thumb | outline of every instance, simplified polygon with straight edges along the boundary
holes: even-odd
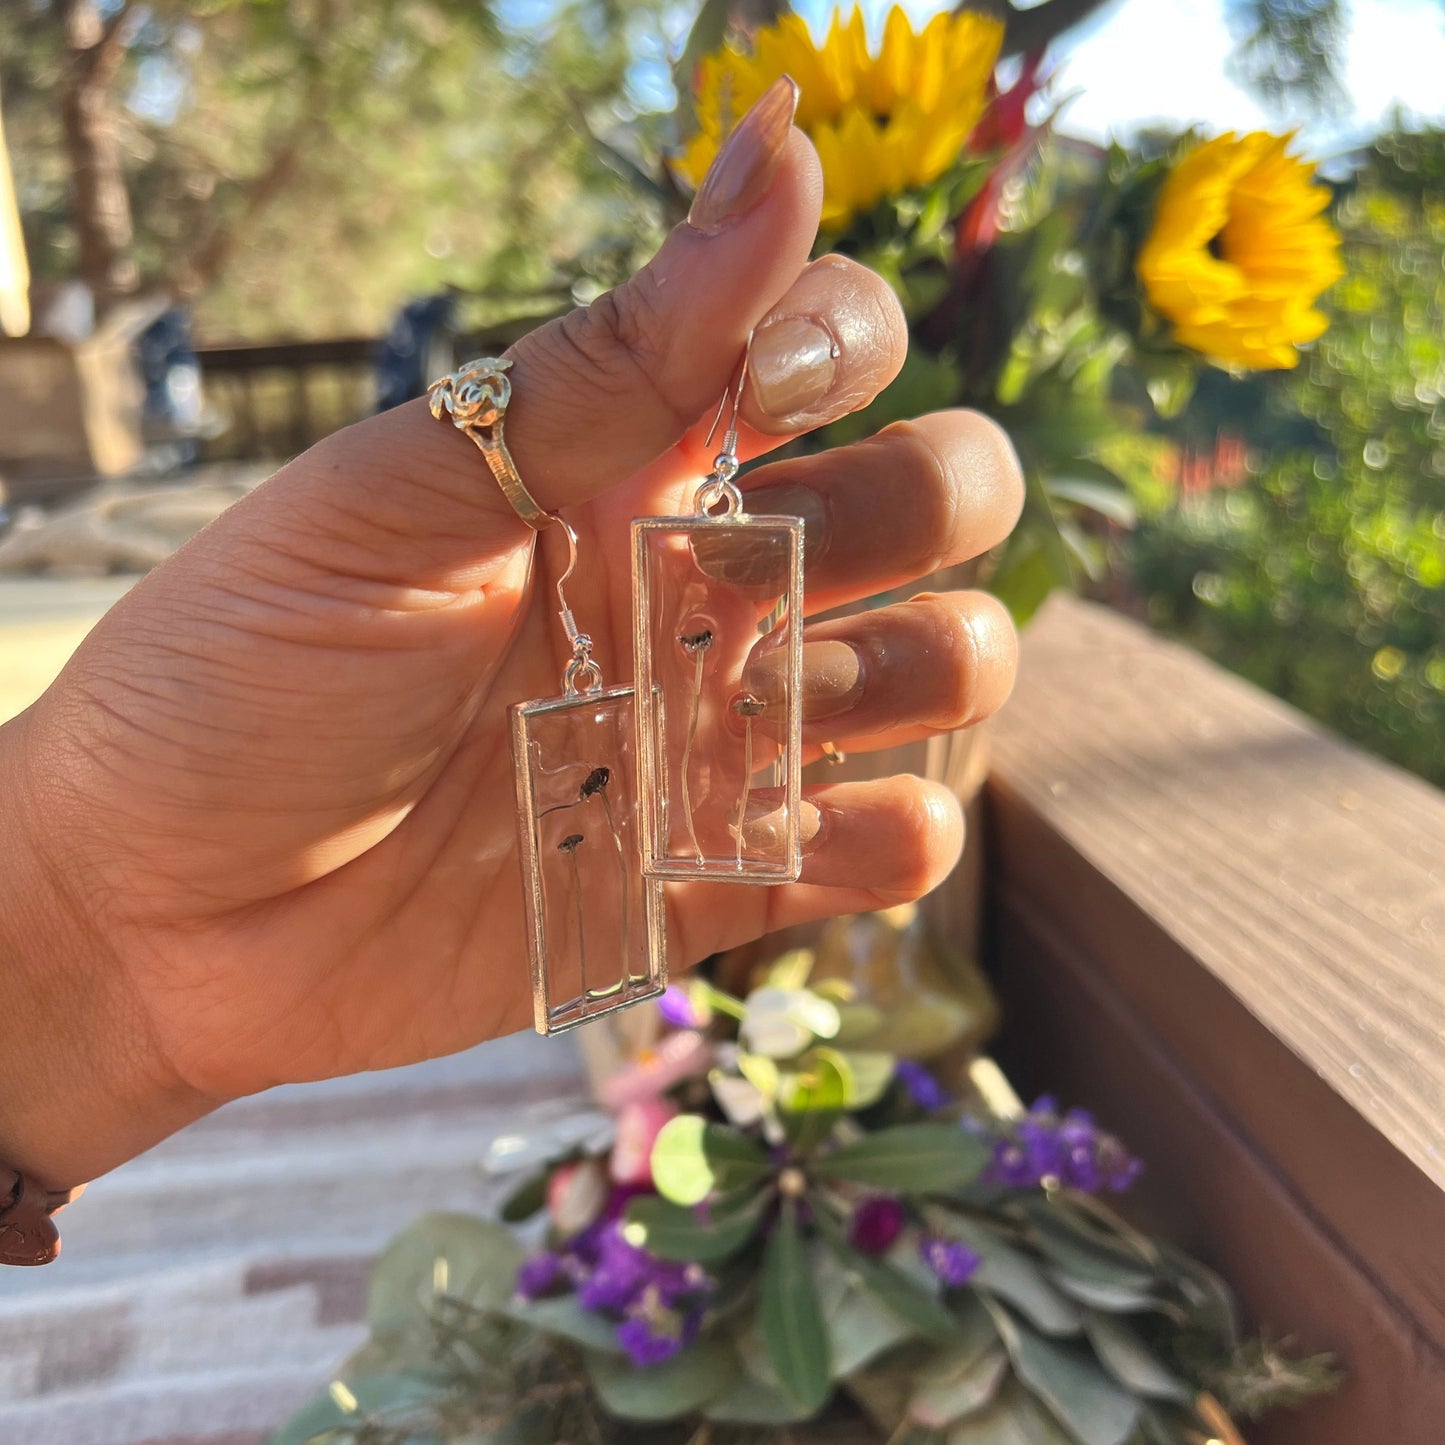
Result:
[[[736,126],[696,194],[688,220],[675,227],[651,262],[621,287],[527,335],[508,352],[513,364],[505,437],[527,488],[548,511],[588,500],[621,482],[669,448],[723,395],[752,330],[798,278],[816,237],[822,197],[822,173],[810,143],[791,125],[798,89],[786,76],[773,85]],[[329,465],[307,468],[324,494],[309,497],[398,544],[422,543],[431,571],[486,562],[489,541],[513,549],[527,529],[498,523],[513,516],[471,441],[433,418],[420,400],[349,428],[324,444]]]

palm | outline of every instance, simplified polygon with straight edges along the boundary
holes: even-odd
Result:
[[[143,721],[109,783],[114,810],[141,820],[153,872],[131,872],[119,892],[185,924],[161,934],[168,942],[133,967],[161,1041],[185,1076],[222,1095],[267,1079],[297,1079],[386,1066],[463,1047],[477,1037],[526,1025],[525,951],[506,710],[514,702],[558,693],[567,656],[553,584],[563,553],[555,530],[541,536],[530,591],[521,588],[528,545],[500,512],[507,544],[480,599],[460,588],[446,605],[407,611],[387,633],[385,662],[377,663],[374,585],[347,568],[348,538],[319,542],[305,554],[239,558],[243,574],[263,573],[277,591],[321,592],[342,604],[288,618],[284,632],[231,605],[236,538],[177,559],[178,579],[207,620],[199,647],[130,640],[137,676],[184,677],[191,735],[252,708],[259,736],[221,758],[188,737],[202,807],[166,809],[147,793],[174,740],[159,722]],[[629,520],[685,507],[686,484],[658,484],[654,471],[573,512],[582,558],[567,597],[612,682],[630,677]],[[767,891],[691,889],[686,917],[673,909],[674,950],[687,959],[762,929]],[[164,695],[141,695],[142,714],[165,712]],[[197,1018],[224,1020],[223,1037],[197,1026]],[[82,671],[77,681],[92,693],[106,684]],[[319,690],[315,658],[323,648],[329,662]],[[226,901],[196,917],[198,899]],[[182,872],[160,860],[189,859]]]

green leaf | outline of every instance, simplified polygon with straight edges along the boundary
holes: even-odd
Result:
[[[783,1112],[780,1117],[789,1145],[795,1156],[802,1157],[810,1156],[827,1142],[836,1127],[841,1114],[839,1110],[814,1110]]]
[[[784,952],[771,964],[766,973],[765,986],[770,988],[789,991],[805,989],[815,961],[815,955],[812,949],[799,948]]]
[[[546,1200],[546,1190],[551,1171],[544,1169],[532,1175],[508,1196],[500,1212],[501,1220],[510,1224],[520,1223],[532,1217],[544,1207]]]
[[[1077,1350],[1045,1339],[1016,1320],[1007,1310],[995,1305],[990,1310],[1019,1379],[1081,1445],[1125,1445],[1138,1425],[1140,1403],[1120,1387],[1096,1362]]]
[[[847,1108],[854,1110],[866,1109],[879,1100],[886,1092],[894,1077],[896,1062],[894,1055],[888,1052],[838,1049],[826,1051],[833,1056],[847,1082]]]
[[[733,1384],[740,1373],[736,1356],[725,1340],[715,1335],[706,1335],[670,1360],[640,1369],[624,1359],[590,1356],[587,1360],[587,1371],[601,1401],[610,1413],[624,1419],[650,1421],[676,1419],[696,1412]]]
[[[988,1151],[980,1141],[953,1124],[928,1122],[898,1125],[870,1134],[813,1163],[812,1172],[820,1177],[843,1180],[902,1193],[927,1193],[961,1187],[974,1181],[988,1162]]]
[[[830,1367],[835,1379],[851,1374],[901,1341],[914,1337],[916,1331],[843,1265],[835,1250],[820,1252],[814,1262],[821,1306],[828,1329]]]
[[[1085,1317],[1085,1331],[1098,1357],[1116,1380],[1133,1394],[1148,1398],[1187,1402],[1192,1394],[1177,1376],[1164,1365],[1129,1324],[1115,1316],[1089,1311]]]
[[[814,1048],[795,1061],[794,1068],[784,1075],[780,1088],[780,1104],[789,1112],[839,1111],[847,1105],[849,1097],[849,1083],[836,1052],[830,1049]]]
[[[1111,1313],[1130,1313],[1159,1308],[1161,1302],[1157,1295],[1130,1285],[1076,1277],[1061,1269],[1050,1269],[1047,1276],[1061,1292],[1080,1304]]]
[[[389,1244],[374,1264],[368,1288],[368,1320],[376,1336],[430,1329],[430,1319],[439,1293],[481,1308],[499,1304],[513,1296],[517,1270],[527,1254],[510,1230],[494,1222],[462,1214],[435,1214],[424,1217]]]
[[[565,1339],[591,1350],[621,1355],[622,1347],[617,1343],[613,1324],[599,1313],[582,1309],[573,1295],[529,1301],[512,1299],[496,1307],[497,1312],[531,1327],[539,1332]]]
[[[1050,1264],[1073,1278],[1132,1289],[1146,1295],[1158,1285],[1157,1274],[1142,1262],[1138,1254],[1110,1241],[1092,1229],[1087,1233],[1070,1226],[1070,1217],[1059,1213],[1048,1203],[1039,1208],[1027,1210],[1034,1244]]]
[[[1007,1354],[1001,1346],[995,1346],[962,1361],[945,1355],[920,1375],[918,1385],[909,1402],[909,1417],[917,1423],[931,1429],[943,1430],[963,1417],[981,1410],[991,1402],[1008,1373],[1009,1363]]]
[[[704,1418],[738,1424],[781,1425],[808,1419],[814,1412],[813,1408],[801,1405],[782,1389],[772,1364],[756,1313],[752,1312],[731,1331],[730,1341],[740,1367],[725,1389],[709,1400],[703,1410]]]
[[[1037,541],[1025,530],[1017,530],[1005,545],[1002,557],[988,580],[988,588],[1008,610],[1016,625],[1021,627],[1031,618],[1053,590],[1067,580],[1058,577],[1047,555]]]
[[[1019,1310],[1039,1329],[1054,1336],[1078,1334],[1082,1326],[1082,1314],[1048,1279],[1035,1261],[1026,1254],[1003,1241],[991,1230],[947,1210],[936,1209],[929,1212],[939,1231],[960,1239],[980,1256],[981,1263],[969,1282],[972,1287],[1005,1300]]]
[[[764,1257],[760,1313],[762,1330],[773,1365],[784,1390],[802,1406],[817,1410],[827,1398],[831,1387],[826,1331],[806,1243],[798,1221],[796,1203],[786,1200]]]
[[[1087,508],[1126,528],[1131,528],[1137,523],[1137,510],[1132,498],[1121,484],[1082,476],[1053,476],[1046,479],[1046,489],[1052,499],[1066,501]]]
[[[917,1333],[931,1340],[947,1340],[958,1333],[954,1317],[941,1301],[887,1262],[869,1257],[850,1246],[837,1223],[821,1211],[816,1217],[819,1231],[851,1280],[873,1294]]]
[[[1068,1435],[1014,1382],[1010,1382],[1000,1392],[993,1402],[982,1411],[955,1424],[946,1435],[946,1445],[1075,1445]]]
[[[359,1408],[356,1412],[344,1410],[329,1391],[304,1406],[287,1420],[270,1440],[268,1445],[306,1445],[310,1442],[350,1441],[364,1418],[374,1414],[399,1416],[420,1409],[437,1400],[436,1386],[420,1374],[397,1372],[350,1379],[345,1382]]]
[[[653,1180],[660,1194],[675,1204],[690,1206],[701,1202],[714,1192],[724,1193],[744,1188],[762,1179],[769,1171],[768,1159],[757,1144],[734,1130],[706,1122],[700,1115],[684,1114],[669,1121],[658,1134],[651,1157]]]
[[[654,1196],[634,1199],[627,1208],[628,1224],[641,1226],[644,1233],[642,1243],[650,1252],[664,1259],[707,1265],[727,1260],[744,1248],[756,1234],[766,1201],[762,1195],[748,1201],[746,1207],[720,1219],[715,1216],[712,1222],[704,1222],[691,1210]]]

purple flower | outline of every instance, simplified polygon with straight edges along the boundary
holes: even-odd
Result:
[[[923,1065],[911,1060],[900,1059],[895,1062],[895,1077],[918,1108],[930,1112],[944,1109],[950,1101],[949,1096],[935,1076]]]
[[[639,1316],[627,1320],[617,1327],[616,1340],[626,1350],[636,1368],[644,1368],[664,1362],[679,1353],[683,1347],[682,1336],[655,1332],[650,1320]]]
[[[595,1261],[589,1277],[582,1282],[578,1290],[578,1302],[585,1309],[608,1313],[620,1313],[626,1310],[651,1280],[655,1264],[648,1253],[628,1243],[622,1236],[620,1227],[614,1224],[600,1234]]]
[[[980,1256],[962,1242],[941,1236],[929,1235],[920,1240],[920,1255],[927,1268],[948,1288],[957,1288],[966,1283],[982,1262]]]
[[[710,1021],[695,1003],[688,988],[676,985],[669,985],[657,1002],[658,1010],[665,1022],[675,1029],[701,1029]]]
[[[849,1242],[862,1252],[873,1255],[882,1255],[894,1244],[903,1228],[907,1216],[904,1207],[898,1199],[880,1195],[865,1199],[854,1212],[849,1229]]]
[[[529,1258],[519,1267],[516,1277],[516,1292],[524,1300],[534,1300],[547,1293],[564,1278],[564,1261],[558,1253],[548,1250]]]
[[[1044,1185],[1069,1187],[1083,1192],[1122,1191],[1131,1186],[1142,1170],[1141,1162],[1129,1155],[1116,1137],[1100,1129],[1091,1114],[1078,1108],[1060,1116],[1055,1100],[1043,1095],[1013,1129],[995,1141],[993,1155],[985,1177],[988,1182],[1021,1189]]]

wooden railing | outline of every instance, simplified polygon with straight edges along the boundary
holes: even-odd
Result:
[[[1326,734],[1286,706],[1112,613],[1059,597],[1026,632],[1018,693],[996,727],[988,796],[988,950],[1009,1018],[1001,1058],[1021,1084],[1097,1109],[1150,1164],[1138,1198],[1154,1224],[1215,1263],[1236,1286],[1251,1320],[1312,1350],[1336,1350],[1350,1374],[1340,1394],[1250,1430],[1251,1445],[1440,1445],[1445,1422],[1445,795]]]
[[[332,432],[372,413],[376,407],[376,365],[381,342],[373,337],[345,337],[314,341],[206,346],[198,349],[208,408],[220,418],[223,429],[204,443],[204,459],[209,461],[291,457]],[[524,318],[498,326],[486,333],[456,337],[454,344],[456,358],[499,354],[537,322]]]
[[[370,413],[375,407],[375,364],[377,345],[375,338],[355,337],[319,341],[204,347],[198,351],[208,408],[220,417],[224,429],[205,443],[205,460],[285,458],[304,450],[325,435]]]

